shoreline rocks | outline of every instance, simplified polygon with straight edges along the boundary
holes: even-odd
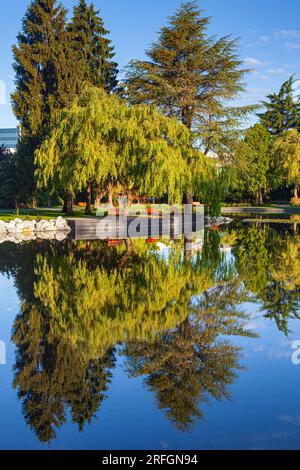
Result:
[[[0,233],[5,233],[9,234],[22,233],[27,234],[31,233],[50,232],[65,232],[70,233],[71,229],[67,221],[61,217],[56,218],[58,219],[40,220],[41,221],[33,220],[22,220],[17,218],[9,222],[5,222],[0,220]]]
[[[0,221],[0,242],[9,241],[17,243],[21,243],[22,241],[26,241],[38,239],[49,239],[64,240],[70,232],[71,229],[67,221],[61,217],[56,218],[58,219],[40,220],[22,220],[17,218],[9,222]]]
[[[218,227],[230,224],[230,223],[234,221],[230,218],[226,217],[219,216],[221,217],[214,217],[206,216],[205,219],[205,227],[208,228],[214,227]]]
[[[22,233],[8,234],[0,234],[0,244],[7,242],[15,243],[16,244],[20,244],[26,242],[37,240],[53,240],[62,241],[68,238],[68,232],[43,232],[37,233],[26,234]]]

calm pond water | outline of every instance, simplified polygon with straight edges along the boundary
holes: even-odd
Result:
[[[106,242],[38,241],[20,244],[4,243],[0,246],[0,265],[1,359],[6,348],[6,364],[0,365],[0,448],[5,449],[300,449],[300,367],[292,362],[293,342],[300,339],[300,234],[286,226],[246,225],[236,222],[223,232],[209,231],[195,243],[193,253],[184,253],[183,242],[134,240],[111,247]]]

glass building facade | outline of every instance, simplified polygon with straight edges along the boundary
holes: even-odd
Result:
[[[6,148],[11,149],[16,149],[19,137],[19,129],[17,128],[12,128],[8,129],[0,129],[0,146],[4,145]]]

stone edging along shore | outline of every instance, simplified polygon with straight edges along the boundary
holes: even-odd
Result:
[[[54,219],[44,220],[22,220],[17,218],[8,222],[0,221],[0,243],[6,241],[15,241],[19,242],[27,240],[32,240],[36,238],[45,239],[54,239],[61,240],[65,239],[71,230],[71,229],[67,221],[61,217]]]

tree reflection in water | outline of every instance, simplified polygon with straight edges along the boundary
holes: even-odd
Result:
[[[256,226],[240,229],[237,233],[237,242],[234,251],[236,266],[240,278],[244,283],[246,288],[254,297],[265,317],[275,321],[278,328],[286,335],[290,334],[289,324],[290,320],[299,318],[300,284],[300,236],[296,233],[291,233],[286,229],[276,230],[267,225],[262,228]]]
[[[207,233],[202,253],[185,257],[182,252],[183,244],[169,242],[168,256],[162,256],[156,246],[149,247],[143,240],[129,241],[118,247],[109,247],[103,242],[35,242],[18,246],[6,244],[0,247],[0,272],[14,276],[22,307],[13,327],[13,340],[17,347],[14,385],[18,391],[26,421],[41,441],[47,442],[56,437],[56,431],[66,420],[66,411],[70,410],[73,422],[82,430],[98,411],[107,393],[116,359],[116,347],[121,344],[121,352],[126,358],[128,377],[143,376],[148,389],[155,394],[157,405],[179,430],[189,429],[197,418],[203,418],[203,405],[211,398],[219,400],[230,397],[230,386],[240,368],[241,351],[230,342],[230,335],[253,336],[247,329],[248,316],[243,312],[243,302],[255,298],[262,304],[267,316],[275,319],[279,327],[286,331],[288,319],[292,316],[296,317],[299,304],[299,238],[288,234],[283,235],[271,229],[260,231],[256,228],[237,228],[222,238],[221,244],[231,243],[234,256],[226,256],[220,249],[220,235],[216,232]]]

